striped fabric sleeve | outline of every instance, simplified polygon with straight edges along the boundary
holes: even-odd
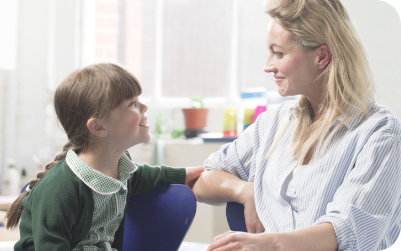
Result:
[[[255,128],[255,125],[259,123],[258,119],[254,124],[250,125],[234,142],[227,144],[223,145],[217,152],[213,153],[205,160],[204,165],[205,169],[211,169],[224,171],[228,173],[232,174],[245,181],[253,181],[253,175],[250,175],[251,169],[255,166],[252,163],[254,159],[254,156],[257,151],[255,148],[255,143],[259,138],[258,132]]]
[[[269,110],[259,115],[254,123],[248,127],[244,131],[234,142],[224,145],[216,152],[212,154],[205,160],[204,165],[205,169],[209,169],[220,170],[232,174],[245,181],[253,182],[255,173],[256,166],[255,162],[256,156],[260,150],[261,141],[273,141],[274,132],[270,132],[271,128],[275,128],[280,120],[280,116],[289,116],[288,111],[297,104],[295,101],[288,101],[283,103],[278,107]]]
[[[376,133],[371,136],[362,149],[357,158],[354,166],[350,172],[346,175],[343,182],[334,195],[333,201],[327,205],[326,214],[318,219],[314,225],[329,222],[333,225],[336,235],[339,251],[346,250],[376,250],[382,240],[387,233],[388,227],[394,220],[394,214],[397,208],[401,194],[401,147],[400,138],[393,135]]]
[[[237,152],[237,142],[235,141],[228,144],[223,145],[218,151],[211,154],[205,161],[203,165],[205,169],[218,170],[227,172],[234,175],[242,180],[248,180],[248,173],[246,173],[239,160]]]

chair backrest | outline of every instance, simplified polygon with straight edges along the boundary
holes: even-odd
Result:
[[[131,196],[128,202],[125,218],[125,226],[123,246],[123,251],[129,251],[133,250],[138,251],[161,250],[168,251],[177,251],[179,248],[188,230],[192,223],[196,210],[196,199],[191,189],[186,186],[173,184],[174,185],[163,185],[151,191],[137,195]]]
[[[245,221],[244,212],[244,206],[241,204],[234,202],[228,202],[226,208],[226,216],[227,220],[230,230],[234,231],[238,231],[247,232]]]
[[[28,183],[24,185],[20,192],[21,194],[23,192],[30,183],[29,181]]]

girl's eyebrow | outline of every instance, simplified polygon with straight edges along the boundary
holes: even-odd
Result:
[[[134,99],[130,99],[127,106],[128,108],[133,102],[137,101]]]

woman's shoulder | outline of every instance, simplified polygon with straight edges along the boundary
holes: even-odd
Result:
[[[365,122],[366,126],[374,126],[376,132],[383,135],[387,135],[395,137],[401,140],[401,122],[397,115],[387,107],[381,104],[375,103],[371,109],[371,113],[369,117]]]

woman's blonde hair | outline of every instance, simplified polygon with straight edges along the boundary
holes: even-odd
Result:
[[[63,146],[63,151],[54,158],[54,160],[46,165],[44,170],[37,174],[37,178],[30,181],[29,186],[30,189],[56,164],[60,161],[64,160],[69,149],[73,150],[77,154],[87,149],[90,142],[89,131],[86,125],[89,118],[105,119],[111,111],[121,104],[122,101],[136,97],[140,95],[142,90],[138,80],[130,73],[121,67],[117,65],[109,63],[101,63],[92,65],[76,70],[66,77],[56,89],[54,97],[54,107],[59,121],[67,135],[69,141]],[[15,228],[18,224],[23,210],[22,201],[29,193],[24,190],[13,203],[7,212],[6,216],[7,222],[6,228]]]
[[[334,134],[346,123],[356,117],[369,115],[369,111],[373,102],[374,88],[373,78],[364,48],[346,10],[339,0],[267,0],[265,6],[265,12],[283,27],[291,33],[294,40],[301,45],[305,52],[313,50],[322,45],[327,45],[331,53],[331,59],[325,70],[317,79],[323,80],[324,87],[323,102],[319,111],[322,115],[318,120],[314,121],[314,115],[307,97],[302,95],[295,110],[297,121],[292,134],[291,145],[294,149],[293,156],[299,165],[304,164],[309,151],[316,145],[316,157],[322,156]],[[273,151],[282,135],[278,132],[268,155]],[[340,116],[344,116],[331,132],[330,128]],[[289,124],[283,123],[281,127],[285,127]]]

